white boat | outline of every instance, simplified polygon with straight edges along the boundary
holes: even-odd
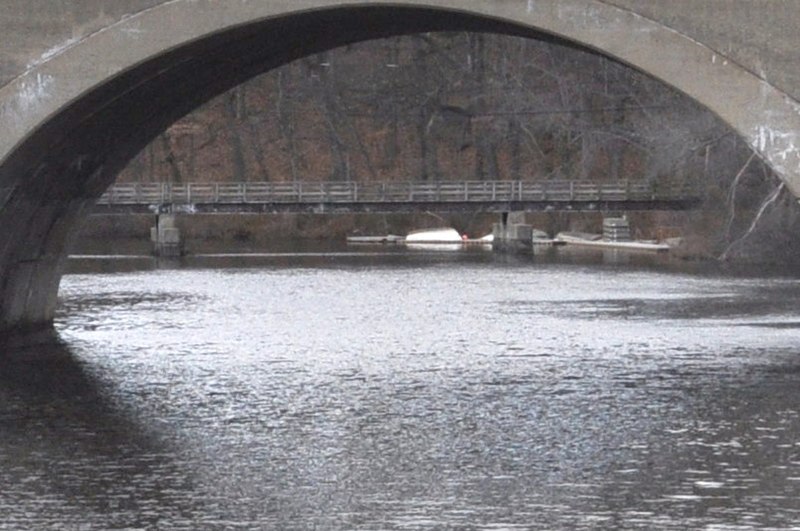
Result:
[[[436,229],[427,229],[410,232],[405,238],[405,242],[413,244],[422,243],[426,244],[445,243],[463,243],[463,238],[454,228],[438,228]]]
[[[410,232],[403,242],[410,248],[416,249],[450,251],[459,251],[464,249],[465,247],[474,246],[486,248],[491,248],[493,239],[493,235],[490,234],[478,239],[471,239],[464,235],[459,234],[455,229],[449,228],[441,228],[437,229],[429,229]]]
[[[405,237],[395,235],[373,236],[361,236],[351,235],[346,238],[348,244],[401,244],[428,249],[440,248],[450,250],[457,250],[469,245],[491,246],[494,235],[490,234],[478,239],[470,239],[465,235],[460,235],[454,228],[438,228],[432,229],[419,230],[411,232]]]

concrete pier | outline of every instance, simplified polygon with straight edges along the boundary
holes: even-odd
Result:
[[[532,239],[533,229],[531,225],[519,222],[524,220],[524,213],[520,212],[516,213],[510,213],[506,212],[501,215],[501,221],[493,225],[493,249],[502,252],[525,253],[532,253]]]
[[[176,214],[168,213],[170,214],[158,214],[156,218],[156,225],[151,228],[151,240],[154,245],[154,254],[159,257],[163,257],[168,258],[181,256],[183,250],[180,230],[176,227]]]

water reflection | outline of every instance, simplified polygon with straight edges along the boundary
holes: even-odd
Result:
[[[787,527],[798,520],[800,485],[800,360],[794,327],[800,316],[792,303],[800,293],[800,282],[789,277],[739,278],[638,267],[461,254],[312,255],[267,257],[261,266],[218,269],[190,268],[65,277],[58,327],[65,341],[52,359],[21,356],[3,366],[0,449],[0,501],[3,511],[27,528],[88,521],[96,527],[414,529],[440,528],[667,529]]]
[[[651,433],[645,450],[638,451],[632,460],[622,463],[616,481],[611,477],[608,486],[618,493],[635,491],[637,498],[630,505],[646,508],[649,513],[645,520],[656,527],[667,524],[675,526],[674,515],[681,514],[687,528],[700,528],[714,524],[725,529],[735,524],[745,529],[780,528],[797,521],[799,509],[796,500],[800,464],[797,460],[800,398],[796,394],[800,357],[797,352],[786,351],[779,355],[765,349],[745,354],[762,360],[735,370],[691,368],[668,373],[675,399],[686,404],[681,415],[667,414],[662,432]],[[661,380],[656,387],[664,387],[665,371],[651,375]],[[665,412],[662,407],[652,413],[663,417]]]

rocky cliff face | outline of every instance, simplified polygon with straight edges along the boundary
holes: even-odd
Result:
[[[706,206],[697,214],[647,216],[651,237],[659,225],[668,225],[689,236],[693,254],[730,257],[771,257],[770,244],[749,245],[760,224],[751,229],[754,217],[771,220],[769,232],[784,243],[797,217],[796,202],[773,194],[779,184],[769,171],[723,123],[682,95],[628,67],[564,43],[469,33],[415,35],[363,43],[307,58],[265,74],[211,102],[174,125],[135,159],[119,180],[152,182],[333,180],[386,181],[428,180],[563,179],[676,181],[702,184],[706,191]]]

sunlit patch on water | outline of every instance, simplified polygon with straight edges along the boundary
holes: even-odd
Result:
[[[731,529],[788,528],[800,519],[800,358],[796,346],[798,284],[790,279],[759,279],[487,260],[486,255],[442,259],[391,255],[261,267],[245,269],[184,269],[68,276],[64,279],[58,324],[64,343],[36,354],[12,352],[0,372],[0,513],[10,528],[87,528],[562,529]]]

